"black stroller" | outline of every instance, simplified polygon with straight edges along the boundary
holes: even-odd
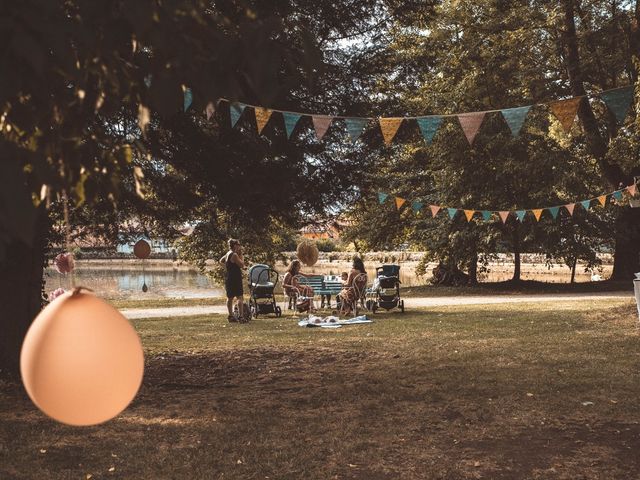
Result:
[[[279,274],[268,265],[260,264],[255,264],[249,270],[249,284],[250,296],[249,300],[251,316],[256,319],[260,314],[269,314],[273,313],[278,317],[282,315],[281,307],[278,306],[275,299],[274,291],[279,279]]]
[[[375,313],[378,308],[382,308],[388,311],[394,308],[399,308],[401,312],[404,312],[404,302],[400,297],[400,281],[399,277],[400,265],[389,264],[376,268],[376,277],[369,292],[367,303],[369,310]]]

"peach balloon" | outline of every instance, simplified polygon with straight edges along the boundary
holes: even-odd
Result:
[[[62,294],[39,313],[27,333],[21,351],[21,372],[24,385],[33,402],[46,414],[59,422],[79,426],[95,425],[106,421],[121,413],[134,398],[141,384],[144,367],[144,358],[141,342],[136,332],[125,317],[109,304],[94,295],[77,290]]]

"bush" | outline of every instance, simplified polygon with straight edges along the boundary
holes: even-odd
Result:
[[[338,250],[338,248],[334,240],[330,239],[320,239],[316,240],[316,245],[319,251],[322,252],[333,252]]]

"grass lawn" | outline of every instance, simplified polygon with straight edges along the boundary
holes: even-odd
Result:
[[[445,307],[407,313],[384,313],[375,316],[376,323],[333,330],[299,328],[290,318],[254,320],[250,325],[229,324],[220,316],[135,321],[146,349],[147,362],[143,386],[133,405],[117,418],[99,427],[73,428],[57,424],[36,411],[17,383],[0,379],[0,479],[226,479],[231,478],[254,479],[396,479],[625,479],[640,478],[640,333],[635,305],[631,300]]]

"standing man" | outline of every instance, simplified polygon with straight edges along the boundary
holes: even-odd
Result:
[[[244,263],[242,253],[242,248],[240,242],[236,239],[228,239],[229,251],[220,259],[220,263],[225,265],[226,269],[225,280],[225,286],[227,298],[228,318],[230,322],[238,321],[233,314],[233,301],[237,298],[238,304],[239,318],[244,319],[243,289],[242,276],[242,269],[244,269]]]

